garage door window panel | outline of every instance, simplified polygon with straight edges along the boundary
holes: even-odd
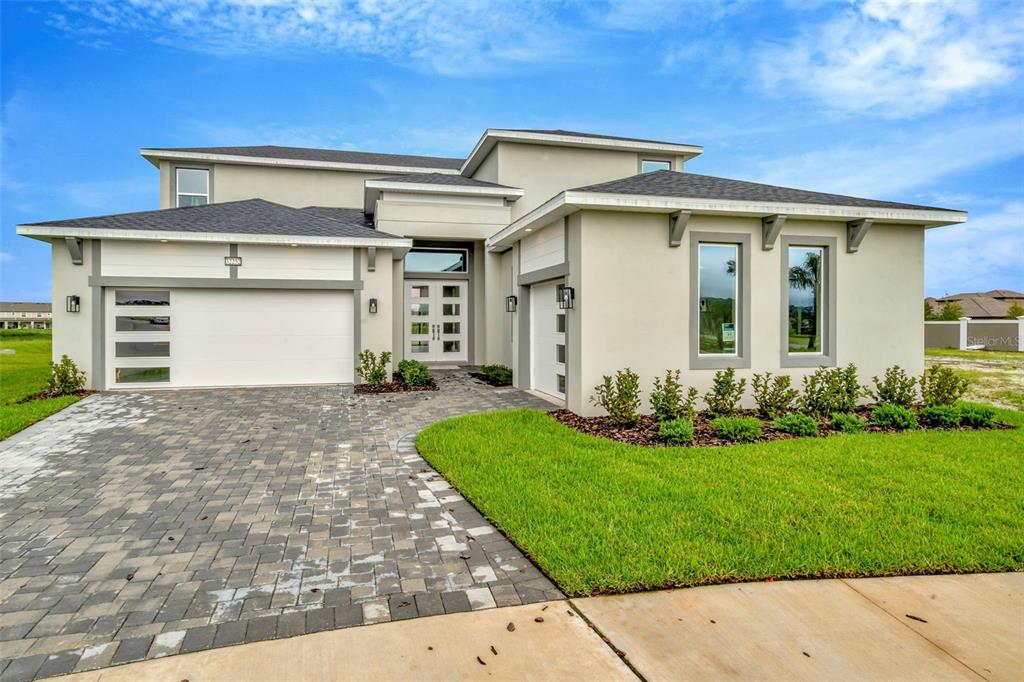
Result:
[[[170,383],[170,367],[164,367],[123,367],[115,369],[115,382],[121,384],[148,383]]]
[[[170,343],[167,341],[119,341],[115,343],[115,357],[120,358],[135,358],[170,357]]]
[[[124,306],[170,306],[170,291],[166,290],[117,290],[115,293],[115,305],[119,307]]]
[[[166,316],[117,316],[115,323],[115,331],[120,332],[166,332],[170,331],[170,317]]]

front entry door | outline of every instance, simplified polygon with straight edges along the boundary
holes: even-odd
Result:
[[[468,358],[467,339],[467,328],[468,282],[464,280],[405,280],[405,357],[426,362],[466,362]]]

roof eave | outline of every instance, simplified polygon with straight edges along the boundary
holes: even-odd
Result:
[[[19,235],[46,241],[67,237],[120,240],[207,243],[230,243],[276,245],[327,246],[360,248],[371,247],[395,249],[404,254],[412,247],[412,239],[388,237],[360,237],[269,234],[207,232],[185,232],[165,230],[142,230],[36,225],[18,225],[15,232]]]
[[[319,169],[376,173],[421,174],[435,173],[451,175],[459,175],[460,171],[456,169],[418,166],[406,166],[394,164],[369,164],[291,159],[198,152],[190,152],[141,148],[140,155],[158,168],[160,160],[179,160],[210,163],[226,163],[240,165],[250,165],[291,168]]]
[[[922,225],[927,228],[964,223],[967,218],[967,212],[944,210],[846,206],[815,204],[666,197],[573,191],[562,192],[501,230],[487,240],[486,245],[489,251],[505,251],[526,232],[581,209],[658,213],[671,213],[685,211],[700,215],[726,215],[752,217],[764,217],[780,214],[795,218],[845,222],[865,218],[885,223]]]
[[[545,145],[657,153],[684,157],[688,160],[700,155],[704,150],[703,146],[672,143],[646,142],[597,137],[585,137],[562,134],[542,133],[488,128],[482,135],[462,166],[461,174],[467,176],[474,172],[498,142],[532,143]]]

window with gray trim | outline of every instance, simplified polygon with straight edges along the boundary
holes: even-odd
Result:
[[[672,166],[671,162],[669,161],[658,159],[641,159],[641,173],[646,173],[664,170],[671,170]]]
[[[692,232],[690,236],[690,323],[689,327],[690,369],[750,368],[750,265],[749,260],[751,237],[749,233],[705,232]]]
[[[177,196],[176,207],[183,207],[205,205],[209,203],[209,170],[194,168],[176,168],[175,183]]]
[[[780,323],[781,332],[780,345],[781,350],[780,365],[784,367],[805,367],[834,366],[836,362],[836,237],[782,235],[780,239],[782,292]]]

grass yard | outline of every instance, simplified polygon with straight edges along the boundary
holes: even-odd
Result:
[[[926,348],[925,353],[926,359],[932,357],[946,357],[973,360],[983,360],[1006,361],[1012,363],[1018,363],[1024,366],[1024,353],[1012,351],[995,351],[981,350],[977,351],[961,350],[949,348]]]
[[[642,448],[582,434],[537,411],[519,410],[466,416],[437,423],[420,433],[416,443],[424,457],[536,562],[569,596],[771,578],[860,576],[1024,570],[1024,429],[981,431],[925,431],[896,434],[873,433],[790,440],[716,448]],[[997,418],[1022,427],[1024,414],[1001,409]]]
[[[45,390],[50,371],[49,365],[51,358],[51,332],[47,330],[0,330],[0,350],[14,349],[14,354],[0,353],[0,440],[5,439],[11,435],[79,400],[79,396],[68,396],[38,400],[19,404],[20,399]]]

